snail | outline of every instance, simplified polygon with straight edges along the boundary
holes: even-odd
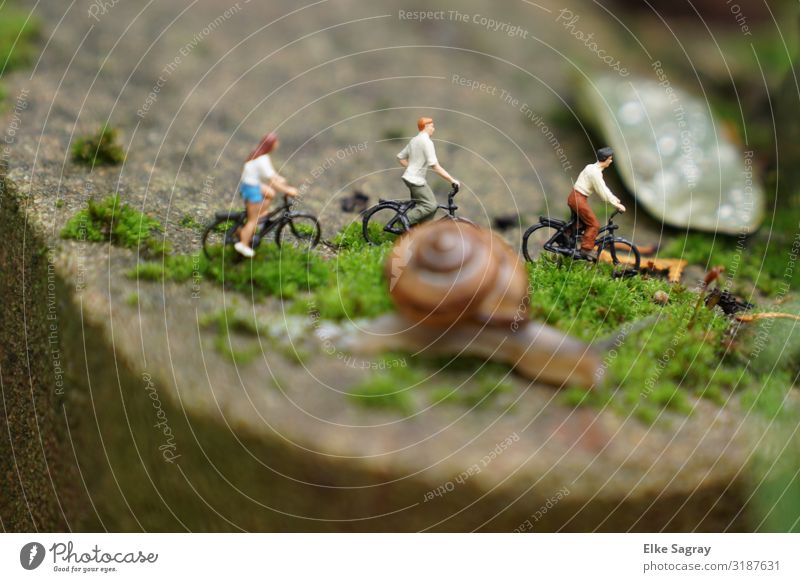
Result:
[[[508,363],[527,378],[555,385],[573,384],[589,387],[599,381],[601,374],[601,359],[591,347],[551,327],[528,320],[528,279],[524,264],[510,246],[497,234],[467,223],[456,221],[438,221],[416,226],[398,240],[387,258],[386,270],[389,292],[397,312],[354,327],[357,332],[325,329],[326,340],[335,337],[342,348],[368,355],[392,350],[452,355],[474,355]]]

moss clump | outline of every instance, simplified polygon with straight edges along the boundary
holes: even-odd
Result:
[[[467,357],[446,360],[440,359],[433,360],[430,364],[439,364],[431,370],[456,373],[460,372],[469,374],[459,386],[440,386],[431,391],[430,396],[432,403],[453,404],[470,408],[487,406],[495,402],[501,395],[511,393],[513,389],[513,385],[510,379],[512,373],[509,367],[503,364]]]
[[[159,240],[158,234],[164,232],[160,222],[144,214],[121,202],[119,195],[112,195],[100,201],[89,200],[86,209],[80,211],[68,220],[61,233],[61,237],[67,239],[75,239],[94,242],[107,242],[127,248],[138,250],[147,255],[163,254],[169,252],[169,247],[163,240]]]
[[[376,316],[391,310],[392,305],[383,276],[385,258],[391,247],[387,245],[377,246],[353,244],[343,250],[332,260],[327,260],[312,250],[299,249],[290,245],[279,247],[272,241],[260,244],[255,259],[243,260],[232,249],[219,247],[210,249],[211,261],[203,255],[170,255],[162,257],[161,261],[142,262],[129,273],[129,277],[156,281],[167,280],[182,282],[194,278],[203,277],[255,297],[276,296],[286,300],[305,298],[287,306],[289,312],[300,314],[313,312],[323,319],[336,320]],[[78,238],[79,217],[74,217],[69,225],[71,238]],[[104,240],[100,235],[93,233],[97,240]]]
[[[235,308],[230,307],[204,317],[199,321],[202,328],[216,330],[217,334],[214,341],[214,347],[221,354],[237,364],[248,364],[261,353],[261,347],[264,342],[269,343],[270,351],[279,353],[294,363],[302,364],[307,355],[305,351],[297,346],[277,342],[270,334],[268,328],[260,323],[254,316],[240,314]],[[260,338],[261,342],[254,344],[253,338]]]
[[[97,165],[115,165],[124,161],[125,157],[124,151],[118,142],[118,130],[107,125],[103,125],[94,135],[80,137],[72,144],[72,157],[75,162],[93,167]]]
[[[252,318],[244,317],[238,314],[235,309],[230,307],[200,319],[200,326],[206,329],[213,329],[217,332],[214,341],[214,347],[221,354],[237,364],[242,365],[249,363],[260,353],[260,346],[249,341],[242,345],[242,335],[247,339],[254,335],[259,335],[261,329],[258,323]]]
[[[301,293],[311,292],[327,284],[329,280],[329,268],[324,259],[312,250],[296,248],[290,245],[279,247],[273,242],[260,244],[256,256],[251,260],[241,260],[236,252],[231,249],[212,248],[212,258],[209,262],[204,258],[201,262],[202,273],[208,278],[242,292],[258,296],[272,295],[286,299],[293,299]]]
[[[335,235],[331,242],[338,248],[344,250],[362,248],[368,244],[363,240],[362,229],[362,222],[359,220],[354,220]]]
[[[203,257],[199,255],[164,255],[162,261],[156,261],[140,262],[129,274],[130,278],[145,280],[156,281],[169,280],[177,282],[183,282],[198,276],[202,273]]]
[[[387,367],[385,371],[362,382],[351,389],[349,396],[355,403],[363,407],[385,409],[402,413],[407,415],[414,412],[414,401],[410,391],[421,385],[425,381],[425,376],[420,370],[407,367]]]
[[[7,73],[15,69],[27,66],[33,63],[37,54],[37,41],[40,36],[41,25],[38,19],[31,15],[29,11],[14,7],[7,2],[0,5],[0,71]]]
[[[610,407],[625,416],[630,414],[651,423],[666,411],[689,415],[693,409],[692,398],[704,398],[723,405],[733,390],[751,399],[762,389],[757,370],[743,352],[751,342],[745,338],[733,342],[730,321],[719,309],[701,308],[691,329],[687,328],[699,295],[681,286],[645,276],[613,279],[611,266],[545,257],[528,265],[531,316],[605,349],[603,366],[607,382],[591,391],[573,388],[561,391],[561,401],[572,406]],[[230,249],[214,251],[211,262],[200,256],[190,257],[171,256],[158,263],[141,265],[134,273],[141,278],[187,280],[199,272],[207,278],[254,295],[276,295],[294,301],[287,310],[301,314],[313,313],[321,319],[334,320],[376,316],[393,309],[385,281],[384,264],[391,245],[372,246],[363,244],[360,234],[360,222],[354,222],[339,234],[340,251],[336,259],[326,260],[312,252],[265,243],[253,261],[239,260]],[[486,406],[513,389],[507,366],[467,358],[428,360],[421,358],[414,360],[412,368],[391,366],[355,387],[351,393],[359,404],[409,413],[417,400],[428,404],[449,403],[467,407]],[[758,396],[759,410],[772,411],[789,388],[785,386],[771,395]],[[444,370],[451,386],[433,385],[424,379],[435,375]],[[667,293],[670,299],[663,307],[652,299],[658,290]],[[401,388],[422,383],[425,387],[412,393]],[[453,389],[461,376],[464,383]]]
[[[671,287],[666,281],[641,276],[622,278],[611,278],[612,269],[610,265],[602,264],[593,265],[583,261],[563,260],[544,255],[542,258],[528,265],[530,284],[530,314],[533,319],[542,320],[584,340],[590,341],[611,333],[624,324],[660,312],[663,308],[653,302],[653,295],[660,290],[670,295],[669,308],[684,304],[692,304],[697,296],[678,286]]]
[[[502,394],[513,392],[513,385],[510,379],[511,372],[508,366],[471,357],[461,358],[431,358],[419,357],[411,362],[408,354],[386,354],[383,361],[375,364],[382,371],[360,383],[350,391],[350,398],[360,406],[389,410],[408,415],[416,410],[415,402],[421,406],[454,405],[471,408],[491,406]],[[435,379],[441,374],[446,374],[447,385]]]
[[[610,407],[625,416],[632,414],[647,422],[653,422],[665,409],[686,415],[692,412],[691,396],[704,398],[723,405],[731,391],[737,391],[744,395],[757,393],[763,388],[759,377],[742,354],[744,346],[732,347],[727,340],[731,322],[720,310],[699,309],[693,329],[688,329],[698,295],[678,285],[671,286],[660,280],[643,277],[612,279],[607,265],[592,266],[583,262],[561,261],[544,257],[528,266],[531,284],[531,312],[534,317],[590,342],[616,337],[604,355],[605,384],[590,391],[579,388],[565,389],[561,395],[562,403],[573,406]],[[669,293],[669,302],[663,307],[651,300],[658,289]]]
[[[371,246],[365,240],[363,236],[362,220],[359,218],[348,225],[337,234],[331,242],[341,250],[356,250]],[[398,237],[396,235],[389,233],[383,231],[380,225],[376,223],[369,223],[370,238],[382,245],[389,243],[393,243]]]
[[[310,292],[325,284],[329,278],[328,267],[323,259],[315,253],[290,246],[279,247],[274,243],[263,243],[259,248],[256,257],[251,260],[241,260],[235,251],[227,249],[223,256],[222,249],[212,249],[212,259],[208,260],[203,254],[164,256],[161,261],[140,262],[129,274],[131,278],[157,281],[166,280],[182,282],[203,277],[255,297],[276,296],[285,299],[293,299],[303,292]]]
[[[391,310],[392,304],[384,278],[384,265],[386,256],[392,247],[386,245],[381,247],[369,246],[341,252],[336,258],[328,263],[328,284],[318,287],[308,302],[322,319],[339,320],[376,316]],[[300,312],[302,308],[298,306],[291,311]]]

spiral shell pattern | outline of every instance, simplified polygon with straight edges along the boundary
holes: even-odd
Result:
[[[442,220],[415,227],[397,241],[387,260],[386,271],[391,296],[398,311],[410,319],[425,325],[438,326],[449,325],[464,319],[486,323],[504,323],[518,319],[527,312],[527,278],[525,268],[518,256],[502,238],[485,229],[454,220]]]

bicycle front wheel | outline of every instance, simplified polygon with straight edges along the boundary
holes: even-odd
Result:
[[[599,242],[597,246],[598,256],[601,261],[608,262],[613,265],[613,277],[633,276],[639,272],[641,261],[640,250],[631,242],[622,238],[613,238],[613,239]]]
[[[408,220],[404,214],[397,209],[394,205],[384,204],[378,204],[365,213],[362,224],[362,231],[364,238],[369,244],[378,245],[388,242],[392,242],[410,228]]]
[[[238,240],[238,231],[242,225],[242,220],[241,216],[233,215],[231,217],[217,218],[206,226],[202,234],[201,240],[203,252],[207,259],[211,259],[213,255],[219,254],[225,245],[234,245]]]
[[[280,225],[276,234],[276,242],[278,246],[289,245],[301,249],[311,249],[317,246],[321,237],[321,227],[317,218],[311,214],[299,213],[294,214]]]

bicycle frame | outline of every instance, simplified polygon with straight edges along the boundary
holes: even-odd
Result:
[[[394,234],[398,234],[409,229],[410,225],[407,216],[408,211],[416,205],[417,201],[413,199],[401,199],[387,200],[379,198],[378,204],[365,210],[362,214],[364,216],[362,229],[365,239],[369,241],[367,233],[367,224],[370,218],[374,213],[384,209],[391,209],[397,214],[384,226],[384,230]],[[446,211],[448,216],[452,219],[457,219],[454,212],[459,208],[454,203],[454,198],[460,188],[456,185],[452,185],[452,188],[448,195],[447,205],[437,204],[436,210],[442,209]]]
[[[293,206],[293,203],[289,197],[285,196],[283,198],[283,204],[279,207],[271,211],[266,215],[260,218],[258,222],[259,227],[257,231],[258,238],[262,238],[270,232],[274,228],[281,223],[283,215],[287,215]]]
[[[579,218],[575,215],[568,221],[546,217],[540,217],[540,222],[557,229],[557,232],[544,244],[544,248],[551,252],[558,252],[557,247],[554,246],[555,241],[562,237],[566,237],[570,245],[568,248],[573,248],[577,247]],[[619,229],[619,225],[613,223],[613,218],[619,213],[618,209],[609,216],[608,223],[599,229],[595,244],[601,248],[607,243],[614,238],[613,232]],[[571,228],[573,229],[572,234],[567,235],[566,231]]]

